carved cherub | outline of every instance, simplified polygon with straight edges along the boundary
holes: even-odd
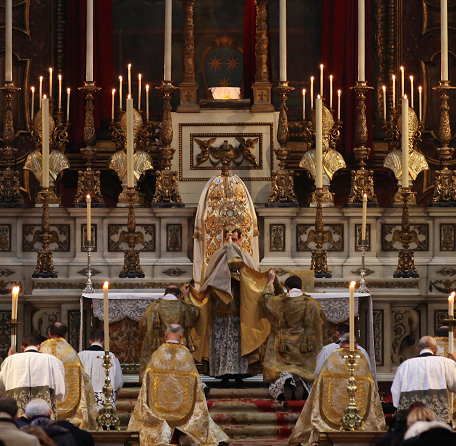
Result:
[[[245,159],[246,159],[253,164],[253,165],[258,166],[258,162],[255,156],[252,152],[258,142],[259,138],[245,140],[243,137],[236,137],[235,139],[240,143],[239,147],[242,151],[242,153]]]
[[[195,138],[194,139],[194,140],[198,145],[200,149],[200,153],[197,156],[197,162],[196,166],[199,166],[209,159],[210,153],[210,151],[217,138],[211,138],[207,140],[202,140]]]

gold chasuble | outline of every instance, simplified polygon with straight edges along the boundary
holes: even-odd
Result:
[[[292,374],[298,374],[303,380],[313,382],[317,356],[323,346],[323,332],[326,321],[326,317],[320,304],[313,298],[305,294],[292,297],[285,293],[280,295],[274,295],[274,284],[268,284],[264,290],[264,294],[261,299],[261,303],[271,325],[271,332],[268,339],[263,367],[263,378],[265,382],[273,381],[279,378],[281,372],[288,372]]]
[[[209,414],[200,378],[194,363],[192,355],[184,345],[166,342],[159,347],[153,354],[146,370],[140,392],[127,429],[133,431],[139,431],[141,444],[148,445],[162,445],[171,444],[172,439],[175,429],[187,435],[191,446],[229,444],[229,437],[214,423]],[[177,437],[174,443],[179,442]]]
[[[66,340],[62,338],[54,338],[45,341],[41,345],[41,352],[50,354],[62,361],[65,371],[65,397],[63,401],[57,401],[57,419],[60,421],[67,420],[81,429],[88,430],[92,430],[96,429],[96,419],[98,414],[94,392],[89,376],[85,371],[79,358],[76,352]]]
[[[306,402],[289,440],[289,445],[310,445],[319,440],[319,432],[340,431],[342,425],[341,420],[348,405],[348,395],[347,388],[349,381],[349,371],[343,356],[349,353],[349,349],[338,349],[330,355],[323,366],[321,371],[314,383],[310,394]],[[357,388],[357,405],[359,413],[363,420],[363,425],[366,431],[382,431],[386,430],[385,420],[378,392],[376,387],[367,361],[363,354],[358,350],[359,357],[355,371],[355,381]]]
[[[190,303],[185,302],[183,299],[171,300],[159,299],[151,304],[140,321],[140,333],[145,331],[141,353],[139,378],[141,383],[152,353],[157,350],[162,343],[165,342],[165,333],[168,326],[172,324],[178,324],[184,328],[184,337],[185,343],[190,351],[194,352],[197,348],[191,335],[191,329],[194,327],[199,315],[199,310]]]

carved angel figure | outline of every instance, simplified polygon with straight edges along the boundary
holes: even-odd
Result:
[[[195,138],[194,139],[194,140],[198,145],[200,149],[200,153],[197,156],[197,162],[196,166],[199,166],[209,159],[211,149],[217,138],[211,138],[207,140],[202,140]]]
[[[255,156],[252,152],[258,142],[259,138],[245,140],[243,137],[236,137],[235,139],[240,143],[239,147],[242,151],[243,157],[251,163],[256,166],[258,166],[258,162]]]

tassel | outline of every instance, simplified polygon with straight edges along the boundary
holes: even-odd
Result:
[[[159,329],[161,327],[161,323],[160,316],[157,310],[154,314],[154,321],[153,326],[155,329]]]

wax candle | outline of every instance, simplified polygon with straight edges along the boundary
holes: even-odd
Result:
[[[365,0],[358,0],[358,81],[363,82],[366,80],[365,77]]]
[[[91,221],[91,196],[89,195],[86,196],[87,214],[87,237],[86,237],[88,242],[91,242],[91,226],[92,228]]]
[[[103,286],[103,290],[104,316],[104,342],[105,352],[109,352],[110,348],[109,327],[109,298],[108,294],[109,286],[109,282],[105,281]]]
[[[363,194],[363,202],[362,221],[362,229],[361,240],[364,241],[366,240],[366,233],[367,213],[367,194]]]
[[[338,109],[337,118],[340,122],[341,114],[341,91],[339,88],[338,93]]]
[[[128,94],[131,98],[132,93],[131,92],[131,64],[128,64]]]
[[[134,153],[133,130],[133,100],[130,95],[129,95],[126,101],[127,123],[127,185],[130,189],[134,187]]]
[[[121,76],[119,76],[119,110],[122,110],[122,105],[123,107],[122,101],[122,89],[123,77]]]
[[[62,75],[59,74],[58,77],[58,109],[60,112],[61,108],[62,102],[61,103],[62,97]]]
[[[405,94],[405,96],[402,100],[402,133],[401,138],[402,160],[402,187],[409,187],[409,177],[408,173],[409,155],[409,140],[408,117],[408,99]]]
[[[332,112],[333,100],[333,77],[334,76],[330,75],[330,84],[329,101],[329,108]]]
[[[422,119],[422,86],[419,86],[419,120],[421,123]]]
[[[18,298],[19,290],[20,290],[19,286],[16,286],[12,288],[12,310],[11,319],[16,321],[17,320],[18,308]]]
[[[448,348],[448,350],[449,354],[454,352],[454,335],[453,328],[451,324],[449,324]],[[448,299],[448,303],[449,307],[448,311],[449,319],[455,318],[454,317],[454,304],[455,292],[453,292],[449,295]]]
[[[315,109],[314,108],[314,101],[313,96],[314,98],[314,76],[311,76],[310,81],[310,98],[311,110]]]
[[[392,100],[393,110],[397,109],[396,108],[396,76],[394,75],[392,75]]]
[[[401,75],[401,98],[403,98],[405,94],[405,70],[403,66],[400,67]]]
[[[305,103],[306,93],[306,89],[303,89],[302,91],[303,107],[303,111],[302,118],[304,122],[305,119]]]
[[[149,87],[150,89],[149,84],[146,84],[146,120],[149,121]]]
[[[410,95],[410,105],[413,110],[414,106],[414,78],[411,74],[410,79],[411,88]]]
[[[354,351],[355,349],[355,307],[354,290],[356,285],[356,281],[352,281],[349,286],[349,319],[350,341],[350,351]]]
[[[141,110],[141,83],[142,75],[140,74],[138,74],[138,110]]]
[[[43,87],[43,76],[40,76],[39,79],[39,99],[40,97],[39,102],[40,110],[42,107],[42,103],[43,91],[42,93]]]
[[[383,116],[385,123],[387,119],[387,110],[386,93],[386,86],[382,86],[383,96]]]
[[[31,98],[31,120],[33,123],[34,115],[34,108],[35,88],[33,85],[31,88],[32,95]]]
[[[94,78],[93,73],[93,51],[94,47],[93,32],[93,28],[94,24],[93,19],[93,0],[87,0],[87,18],[86,41],[86,82],[93,82]]]
[[[164,60],[164,81],[171,81],[171,66],[172,44],[172,0],[165,0],[165,37]],[[282,0],[280,1],[286,1]]]
[[[316,101],[316,176],[315,180],[316,188],[321,190],[322,186],[322,180],[323,162],[322,139],[323,134],[322,129],[322,110],[323,106],[322,99],[318,94]]]
[[[5,5],[5,82],[12,82],[12,0],[6,0]]]
[[[324,68],[323,64],[320,64],[320,94],[321,98],[324,98],[323,92],[324,88],[323,75]]]
[[[115,95],[116,89],[112,89],[112,104],[111,108],[112,114],[112,121],[114,121],[115,117]]]
[[[448,11],[447,0],[441,0],[441,6],[440,4],[441,12],[441,73],[441,81],[449,81],[448,74]]]
[[[49,68],[49,97],[52,98],[53,84],[53,69],[51,68]]]
[[[42,101],[42,188],[49,188],[49,99],[44,94]]]
[[[67,122],[69,122],[70,108],[70,88],[67,88]]]

